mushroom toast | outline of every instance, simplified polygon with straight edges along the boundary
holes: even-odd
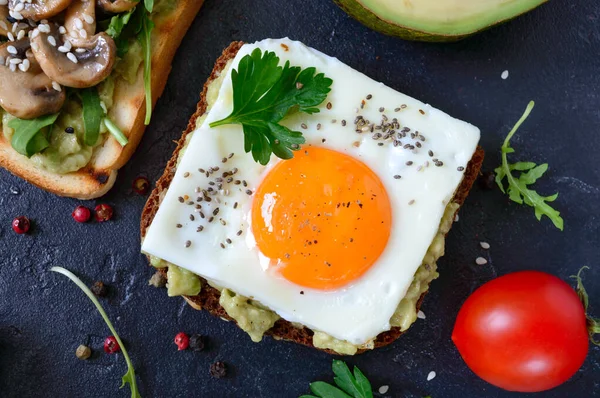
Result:
[[[117,170],[124,165],[134,152],[151,117],[152,108],[164,88],[176,49],[202,4],[200,0],[0,0],[0,38],[5,39],[0,42],[0,127],[0,166],[42,188],[60,195],[85,199],[99,197],[108,191],[115,182]]]
[[[188,127],[144,209],[141,222],[142,251],[149,255],[151,264],[167,276],[168,295],[183,295],[195,309],[206,309],[219,317],[234,321],[256,342],[266,334],[342,354],[353,354],[391,343],[416,320],[419,305],[432,280],[438,276],[436,262],[444,253],[444,239],[481,166],[483,151],[478,147],[479,129],[379,83],[335,59],[290,39],[268,40],[251,44],[233,43],[217,62]]]

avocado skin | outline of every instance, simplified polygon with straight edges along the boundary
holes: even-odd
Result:
[[[466,38],[475,34],[511,20],[532,10],[537,7],[526,9],[519,13],[509,18],[501,20],[475,31],[463,34],[455,35],[446,35],[435,33],[431,33],[414,29],[393,23],[385,20],[366,8],[355,0],[333,0],[344,12],[362,24],[374,30],[387,35],[396,36],[405,40],[427,42],[455,42]],[[543,4],[549,0],[542,0],[538,6]]]

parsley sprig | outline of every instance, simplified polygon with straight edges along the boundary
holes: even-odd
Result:
[[[55,266],[49,270],[65,275],[75,283],[90,299],[96,307],[105,322],[117,341],[121,349],[127,365],[128,370],[122,378],[122,384],[120,388],[122,388],[127,384],[129,384],[132,398],[141,398],[136,382],[134,368],[129,356],[124,345],[103,308],[98,300],[84,282],[71,272],[64,268]]]
[[[314,382],[310,384],[311,392],[316,395],[304,395],[298,398],[373,398],[373,394],[371,385],[369,381],[359,369],[355,366],[352,373],[346,364],[340,360],[334,360],[332,368],[335,375],[334,380],[336,386],[320,381]]]
[[[243,128],[245,152],[252,152],[253,159],[263,165],[268,163],[272,153],[283,159],[293,158],[293,151],[298,150],[305,140],[300,132],[291,130],[279,123],[284,117],[297,112],[312,114],[320,112],[317,106],[325,100],[333,81],[321,73],[316,74],[316,67],[303,68],[291,66],[288,60],[283,67],[279,66],[279,59],[274,52],[267,51],[263,54],[260,49],[255,49],[251,54],[243,57],[239,62],[238,69],[234,69],[231,74],[233,89],[233,110],[229,116],[221,120],[210,123],[210,128],[230,124],[241,124]]]
[[[563,220],[558,211],[551,207],[548,203],[554,201],[558,197],[558,193],[548,196],[541,196],[536,191],[529,189],[529,185],[534,183],[548,170],[548,163],[537,165],[533,162],[517,162],[512,164],[508,164],[507,155],[516,151],[510,145],[510,140],[524,121],[526,120],[534,106],[534,102],[530,101],[524,113],[509,133],[505,139],[501,149],[502,155],[502,165],[495,169],[496,177],[496,182],[504,194],[508,193],[510,199],[515,202],[520,204],[524,203],[534,208],[536,218],[540,220],[543,215],[548,216],[558,230],[563,230]],[[506,192],[503,183],[503,178],[507,178],[508,186]],[[519,177],[515,177],[512,173],[514,171],[520,172]]]

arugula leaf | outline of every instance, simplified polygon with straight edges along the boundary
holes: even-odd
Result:
[[[104,118],[103,121],[104,124],[107,129],[122,146],[124,146],[128,144],[128,139],[118,126],[108,118]]]
[[[351,373],[347,365],[342,360],[334,360],[332,366],[333,371],[335,375],[334,380],[337,387],[321,381],[314,382],[310,384],[311,392],[316,395],[304,395],[299,398],[373,398],[373,394],[371,384],[361,371],[356,367],[354,367],[354,374]]]
[[[151,33],[154,27],[155,26],[148,13],[144,13],[142,20],[141,29],[138,36],[138,40],[141,42],[144,58],[144,76],[145,98],[146,106],[145,125],[148,125],[150,122],[152,111],[151,62],[152,62],[151,41]],[[146,6],[150,1],[145,0]]]
[[[78,277],[68,270],[64,268],[54,266],[49,270],[55,272],[65,275],[75,283],[90,299],[96,307],[105,322],[117,341],[120,347],[126,362],[128,369],[126,373],[122,378],[122,384],[120,388],[123,388],[128,383],[131,390],[131,398],[142,398],[137,387],[133,365],[124,345],[100,303],[88,287]]]
[[[595,345],[600,346],[600,340],[597,340],[594,338],[595,334],[600,334],[600,318],[594,318],[588,314],[589,298],[586,290],[584,286],[582,281],[581,274],[584,269],[589,269],[589,266],[582,266],[579,271],[577,275],[572,275],[571,278],[575,279],[577,283],[576,291],[584,308],[585,314],[586,314],[587,326],[590,341]]]
[[[84,129],[83,140],[86,145],[93,146],[97,143],[100,132],[100,125],[104,115],[104,111],[100,104],[100,98],[96,87],[90,87],[81,90],[80,92],[82,101]]]
[[[239,62],[238,69],[234,69],[231,74],[233,89],[233,110],[229,116],[221,120],[210,123],[210,128],[230,124],[241,124],[243,128],[245,152],[252,152],[254,160],[263,165],[267,164],[272,153],[283,159],[293,158],[293,151],[298,150],[305,140],[300,132],[294,131],[278,123],[285,117],[296,112],[311,114],[320,112],[317,106],[325,100],[333,82],[322,73],[316,74],[316,68],[312,67],[303,70],[299,67],[292,67],[288,60],[283,67],[279,66],[279,59],[274,52],[267,51],[263,54],[260,49],[255,49],[251,54],[243,57]]]
[[[149,14],[153,12],[154,3],[154,0],[144,0],[144,5]]]
[[[114,39],[119,38],[124,29],[130,21],[132,15],[136,9],[136,6],[127,12],[113,16],[110,20],[110,23],[105,31],[106,33]]]
[[[541,220],[543,214],[550,218],[556,228],[562,231],[564,222],[558,211],[547,204],[554,201],[558,197],[558,193],[546,197],[539,195],[536,191],[529,189],[528,186],[536,182],[548,169],[548,164],[537,165],[532,162],[518,162],[513,164],[509,164],[506,155],[515,151],[510,145],[510,140],[524,121],[526,120],[534,106],[534,102],[530,101],[524,113],[505,139],[501,149],[502,155],[502,165],[495,169],[496,177],[496,182],[503,193],[508,193],[510,199],[515,202],[521,204],[525,204],[534,208],[536,219]],[[521,173],[518,178],[512,175],[512,171],[520,171]],[[508,183],[507,189],[505,190],[503,183],[505,177]]]
[[[7,123],[7,126],[15,130],[11,140],[12,147],[18,152],[28,157],[40,152],[49,146],[49,142],[45,135],[43,130],[45,127],[52,126],[59,115],[59,113],[47,115],[28,120],[16,118],[11,120]]]

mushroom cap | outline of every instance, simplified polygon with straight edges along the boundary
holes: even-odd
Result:
[[[29,50],[29,43],[26,38],[18,41],[5,43],[0,46],[0,59],[4,58],[5,62],[0,63],[0,106],[12,115],[22,119],[32,119],[43,115],[55,113],[60,110],[66,98],[64,90],[58,91],[53,87],[52,81],[42,70]],[[26,59],[30,63],[25,73],[17,67],[14,71],[5,63],[9,59]],[[17,54],[11,54],[8,50],[9,46],[17,49]]]
[[[106,11],[112,13],[120,13],[131,10],[133,8],[139,3],[139,0],[98,0],[98,4]]]
[[[48,19],[55,16],[67,8],[73,0],[32,0],[31,3],[21,0],[9,0],[9,9],[13,11],[17,4],[22,3],[24,7],[19,13],[25,18],[37,21],[44,19]]]
[[[53,80],[64,86],[78,88],[84,88],[93,86],[101,82],[111,73],[116,57],[116,46],[113,39],[104,32],[99,33],[84,40],[78,39],[75,47],[66,36],[59,35],[57,27],[52,25],[49,33],[40,32],[31,40],[33,53],[45,73]]]
[[[74,0],[64,13],[64,26],[72,44],[77,44],[81,41],[85,43],[87,41],[96,33],[95,6],[95,0]]]

